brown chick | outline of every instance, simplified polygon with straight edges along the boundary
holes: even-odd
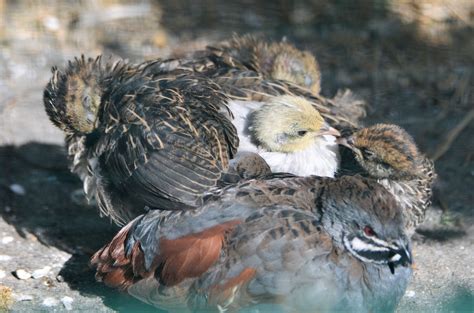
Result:
[[[345,138],[339,139],[340,143],[350,148],[353,152],[356,160],[369,176],[374,178],[393,194],[404,210],[405,222],[408,233],[413,234],[415,229],[424,219],[426,210],[430,205],[430,200],[432,193],[432,186],[436,176],[433,162],[419,151],[413,139],[405,130],[398,126],[389,124],[377,124],[368,128],[364,128]]]

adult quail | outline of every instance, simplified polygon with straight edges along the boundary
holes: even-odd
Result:
[[[69,152],[73,161],[73,169],[84,180],[84,189],[88,198],[95,197],[102,211],[118,223],[124,222],[142,212],[145,206],[163,209],[183,209],[201,206],[203,193],[216,186],[231,159],[239,152],[257,152],[263,157],[273,171],[286,171],[301,175],[310,174],[332,176],[337,168],[337,146],[334,135],[339,133],[329,126],[309,102],[302,98],[291,96],[270,97],[264,103],[241,102],[235,101],[231,103],[219,86],[205,76],[188,73],[165,72],[151,74],[150,69],[159,67],[161,60],[136,66],[120,62],[103,65],[100,58],[87,60],[83,57],[70,62],[64,73],[53,68],[53,76],[44,91],[44,103],[46,111],[53,123],[65,132]]]
[[[151,211],[137,218],[122,229],[109,244],[100,249],[92,258],[91,262],[97,269],[96,278],[109,286],[125,291],[142,301],[170,311],[263,311],[374,312],[392,312],[403,295],[412,272],[410,265],[412,260],[408,239],[404,232],[401,210],[392,195],[374,180],[357,176],[336,178],[306,177],[292,177],[261,180],[250,180],[208,195],[202,207],[187,211]]]
[[[419,151],[413,139],[405,130],[398,126],[389,124],[377,124],[340,138],[339,142],[352,150],[357,163],[365,170],[361,174],[374,178],[393,195],[403,210],[407,233],[412,236],[416,227],[423,221],[426,211],[430,205],[430,200],[432,193],[432,186],[436,176],[433,162]]]

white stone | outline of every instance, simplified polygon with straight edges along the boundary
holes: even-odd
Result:
[[[0,261],[8,261],[12,259],[12,257],[8,255],[0,255]]]
[[[31,278],[31,273],[23,269],[17,269],[14,273],[14,274],[18,279],[23,280]]]
[[[0,270],[0,279],[4,278],[5,276],[6,278],[6,272],[2,270]]]
[[[25,189],[22,185],[18,184],[13,184],[9,186],[11,191],[18,195],[20,195],[22,196],[26,194],[26,190]]]
[[[14,297],[17,302],[26,301],[31,301],[33,300],[33,296],[32,295],[22,294],[15,294]]]
[[[42,303],[43,306],[50,307],[57,306],[59,302],[58,301],[58,300],[53,297],[48,297],[44,299]]]
[[[44,268],[35,270],[32,272],[32,276],[35,280],[36,279],[43,277],[47,275],[51,269],[51,267],[49,266],[45,266]]]
[[[71,309],[72,311],[72,303],[74,300],[74,299],[68,296],[63,296],[65,297],[61,298],[61,302],[62,302],[66,310],[70,311]]]
[[[8,244],[14,241],[14,238],[10,236],[5,236],[7,237],[3,237],[1,241],[2,244]]]
[[[415,297],[416,293],[414,292],[416,291],[410,290],[406,292],[406,297],[412,298]]]

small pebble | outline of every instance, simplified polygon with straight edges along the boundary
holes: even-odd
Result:
[[[64,282],[64,277],[61,275],[57,275],[56,278],[57,281],[61,283]]]
[[[6,276],[6,272],[2,270],[0,270],[0,279],[4,278]]]
[[[47,275],[51,269],[51,267],[49,266],[45,266],[44,268],[35,270],[32,272],[32,276],[35,280],[36,279],[43,277]]]
[[[44,299],[42,303],[43,306],[50,307],[57,306],[58,304],[58,300],[52,297],[48,297]]]
[[[33,300],[33,296],[32,295],[20,294],[16,294],[14,297],[17,302],[26,301],[31,301]]]
[[[72,310],[72,303],[74,300],[74,299],[68,296],[63,296],[65,297],[61,298],[61,302],[62,302],[66,310]]]
[[[410,290],[406,292],[406,297],[413,298],[411,297],[415,297],[416,293],[414,292],[416,291]]]
[[[30,273],[23,269],[17,269],[14,273],[13,271],[14,276],[19,279],[21,280],[25,280],[31,278],[31,273]]]
[[[22,196],[26,194],[26,190],[25,189],[22,185],[18,184],[13,184],[9,186],[11,191],[16,194]]]
[[[0,261],[8,261],[12,259],[12,257],[8,255],[0,255]]]
[[[1,241],[2,244],[6,244],[10,243],[14,241],[14,238],[10,236],[5,236],[7,237],[3,237]]]

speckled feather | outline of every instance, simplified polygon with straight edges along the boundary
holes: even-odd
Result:
[[[392,193],[403,209],[405,217],[406,229],[409,234],[413,234],[416,228],[424,219],[426,211],[430,205],[433,184],[436,178],[436,174],[433,162],[419,151],[413,139],[405,130],[398,126],[389,124],[377,124],[370,127],[361,129],[352,135],[347,134],[349,145],[353,151],[362,174],[374,178],[389,191]],[[341,169],[342,174],[347,174],[347,169]],[[350,163],[343,160],[342,164],[346,166]]]
[[[262,39],[247,35],[248,36],[234,36],[231,40],[218,44],[203,51],[196,52],[187,58],[166,60],[157,67],[149,67],[150,72],[174,71],[172,72],[198,73],[204,75],[220,85],[228,96],[233,99],[242,100],[265,101],[269,96],[286,95],[291,95],[303,97],[310,101],[326,120],[334,127],[338,129],[349,127],[359,127],[362,118],[366,115],[366,103],[348,90],[339,92],[332,100],[319,95],[320,86],[320,77],[319,66],[313,56],[307,52],[299,50],[287,42],[267,42]],[[278,55],[287,57],[289,64],[283,72],[293,73],[294,69],[291,64],[298,63],[297,75],[311,76],[310,80],[284,79],[285,75],[272,75],[271,69]]]
[[[236,151],[238,144],[238,139],[235,128],[223,112],[227,98],[216,84],[202,76],[171,74],[153,75],[148,72],[149,66],[156,66],[161,61],[155,61],[135,67],[119,62],[110,66],[101,64],[100,58],[86,60],[82,58],[70,63],[65,73],[54,70],[54,74],[45,91],[45,107],[53,122],[62,126],[66,108],[54,106],[50,99],[66,94],[63,88],[69,88],[68,79],[88,68],[96,76],[101,89],[97,118],[93,123],[94,127],[83,127],[85,134],[75,133],[66,127],[67,139],[73,159],[73,168],[85,182],[85,190],[94,193],[102,211],[118,222],[123,222],[136,215],[132,211],[142,209],[145,205],[167,209],[174,209],[178,201],[180,209],[199,206],[203,192],[214,186]]]

